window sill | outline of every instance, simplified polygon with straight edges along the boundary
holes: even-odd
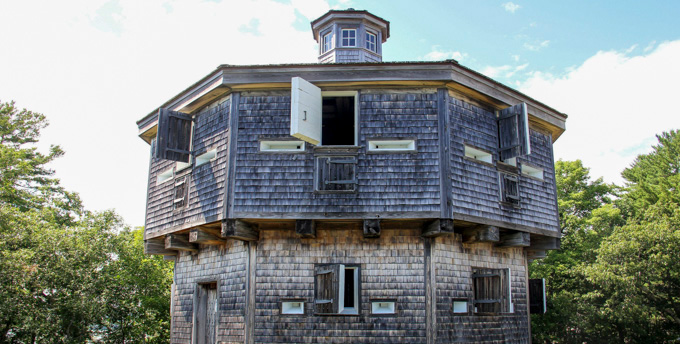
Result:
[[[338,145],[334,146],[316,146],[312,149],[315,156],[322,155],[357,155],[361,147],[352,145]]]

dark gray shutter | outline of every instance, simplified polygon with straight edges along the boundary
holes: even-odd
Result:
[[[339,313],[339,276],[342,265],[338,264],[333,265],[321,266],[315,267],[315,312],[319,314],[335,314]]]
[[[531,314],[544,314],[546,311],[545,279],[529,279],[530,311]]]
[[[192,121],[191,116],[178,112],[172,111],[162,108],[159,111],[158,120],[156,142],[156,149],[154,157],[161,159],[183,162],[189,162],[190,156]]]
[[[499,111],[499,115],[497,121],[498,125],[499,143],[499,158],[504,161],[519,156],[530,155],[529,128],[527,108],[526,103],[521,103]]]
[[[509,174],[501,173],[501,178],[502,201],[515,204],[519,204],[520,202],[519,185],[517,176]]]
[[[501,311],[501,307],[503,300],[502,290],[503,279],[499,269],[475,269],[472,276],[473,282],[474,303],[477,313],[498,313]]]
[[[319,184],[317,190],[324,191],[354,191],[356,184],[356,158],[352,157],[318,157],[318,182]]]

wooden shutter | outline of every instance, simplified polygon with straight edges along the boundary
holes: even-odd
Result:
[[[191,151],[191,142],[192,120],[191,116],[178,112],[172,111],[162,108],[159,110],[155,157],[157,158],[183,162],[189,162]]]
[[[500,173],[501,195],[502,202],[506,202],[516,204],[520,203],[519,185],[518,176],[504,173]]]
[[[530,146],[529,125],[527,107],[525,103],[521,103],[499,111],[497,122],[498,123],[499,145],[499,158],[504,161],[518,156],[529,155],[531,151]]]
[[[318,185],[317,190],[322,191],[354,191],[356,184],[356,157],[319,157],[317,160]]]
[[[503,296],[503,281],[504,279],[500,269],[475,269],[472,276],[473,282],[474,303],[477,313],[499,313],[507,302],[507,296]]]
[[[187,177],[185,176],[175,180],[174,191],[174,198],[173,205],[175,210],[180,209],[185,207],[187,203],[188,192]]]
[[[530,314],[544,314],[547,308],[546,306],[545,283],[545,279],[530,279],[529,282]]]
[[[339,263],[334,265],[320,266],[315,267],[315,311],[319,314],[335,314],[339,313],[340,297],[340,282],[339,284],[340,270],[345,268]]]
[[[321,89],[299,77],[293,77],[291,84],[291,120],[290,135],[314,145],[319,144],[321,140],[322,126],[322,102]]]

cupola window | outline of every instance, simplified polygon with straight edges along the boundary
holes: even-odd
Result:
[[[356,45],[356,29],[344,29],[341,31],[342,37],[342,46],[345,47],[355,47]]]
[[[332,41],[333,36],[332,32],[323,35],[322,42],[322,53],[324,53],[331,50],[333,46]]]
[[[365,45],[366,49],[367,49],[373,52],[377,52],[376,49],[377,48],[376,41],[376,35],[372,33],[367,32],[366,35],[366,40]]]

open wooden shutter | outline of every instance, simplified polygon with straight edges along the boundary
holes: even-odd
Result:
[[[290,135],[314,145],[319,144],[321,140],[322,126],[322,102],[321,89],[299,77],[293,77],[291,83],[291,122]]]
[[[322,266],[317,266],[315,269],[315,311],[319,314],[335,314],[339,313],[340,297],[340,282],[339,284],[340,270],[345,267],[339,263],[334,265]]]
[[[545,279],[529,279],[529,292],[530,314],[544,314],[547,308],[546,306],[545,283]]]
[[[161,159],[183,162],[189,162],[191,151],[191,142],[192,120],[191,116],[179,112],[171,111],[167,109],[160,108],[158,118],[158,124],[156,140],[156,148],[154,157]]]
[[[504,161],[518,156],[529,155],[531,151],[530,146],[529,125],[527,107],[525,103],[521,103],[499,111],[498,119],[499,149],[500,160]]]

